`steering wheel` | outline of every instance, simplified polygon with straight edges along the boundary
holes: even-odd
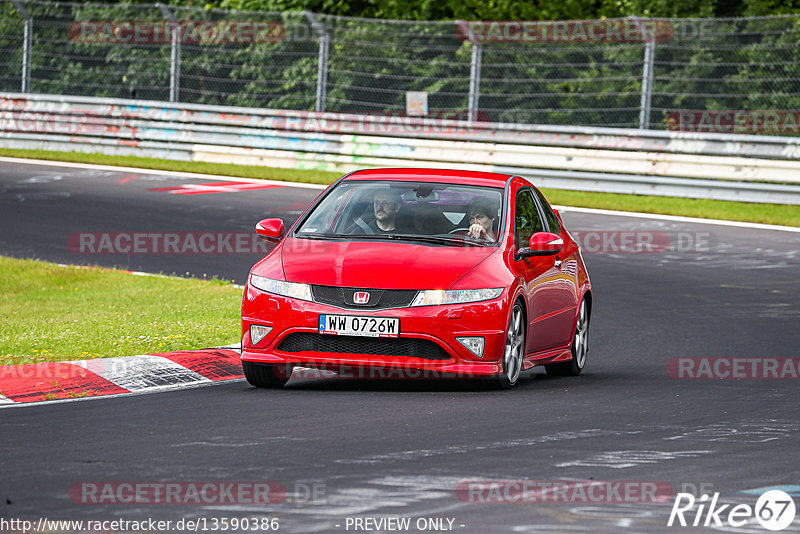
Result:
[[[494,242],[495,240],[494,238],[490,237],[487,233],[483,233],[477,237],[472,237],[469,233],[470,228],[457,228],[450,231],[449,234],[452,234],[467,237],[474,240],[479,241],[485,241]]]
[[[452,230],[447,234],[469,235],[469,228],[457,228]]]

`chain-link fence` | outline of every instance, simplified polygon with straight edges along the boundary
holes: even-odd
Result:
[[[798,135],[800,125],[800,16],[724,19],[627,19],[561,22],[423,22],[346,18],[303,12],[245,12],[147,4],[113,5],[15,0],[0,0],[0,91],[99,96],[299,110],[404,115],[407,92],[426,92],[428,115],[499,122],[620,127]]]

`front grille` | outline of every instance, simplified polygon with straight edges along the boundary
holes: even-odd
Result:
[[[310,351],[314,352],[331,353],[361,354],[387,356],[414,357],[429,360],[449,360],[450,356],[437,344],[429,340],[410,338],[374,338],[350,336],[328,335],[309,333],[295,333],[288,335],[280,344],[276,350],[292,353]]]
[[[351,288],[317,285],[312,285],[312,293],[315,302],[327,304],[346,309],[381,309],[407,307],[412,303],[418,292],[417,290],[387,290],[360,288]],[[365,304],[354,304],[354,292],[369,292],[369,301]]]

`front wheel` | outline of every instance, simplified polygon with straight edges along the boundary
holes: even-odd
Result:
[[[508,327],[506,341],[502,361],[502,368],[501,373],[495,380],[496,385],[502,389],[510,389],[515,385],[520,375],[522,369],[525,343],[525,332],[526,332],[524,315],[521,303],[518,300],[514,305]]]
[[[580,374],[585,366],[588,352],[588,339],[589,317],[585,300],[581,303],[571,346],[572,358],[570,361],[545,365],[545,369],[548,376],[576,376]]]
[[[246,361],[242,361],[243,372],[248,383],[255,387],[264,388],[281,388],[286,384],[291,376],[294,364],[266,364]]]

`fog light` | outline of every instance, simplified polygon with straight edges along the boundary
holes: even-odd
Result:
[[[272,327],[254,324],[250,326],[250,336],[252,345],[257,345],[272,329]]]
[[[483,354],[485,341],[483,337],[458,337],[455,339],[471,352],[479,358],[483,358]]]

